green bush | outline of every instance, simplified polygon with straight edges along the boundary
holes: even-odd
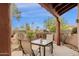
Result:
[[[28,38],[32,40],[34,38],[35,34],[34,32],[30,30],[30,31],[27,32],[27,34]]]
[[[77,34],[77,27],[74,27],[72,30],[71,34]]]

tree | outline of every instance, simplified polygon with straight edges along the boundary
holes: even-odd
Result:
[[[60,22],[61,26],[61,30],[63,31],[71,29],[70,28],[70,27],[71,26],[67,25],[67,21],[66,21],[63,19],[61,19],[61,24]]]
[[[12,4],[12,15],[16,17],[18,21],[20,19],[21,15],[21,13],[18,9],[16,5],[17,4]]]
[[[19,28],[22,30],[26,29],[25,28],[25,26],[23,25]]]
[[[26,31],[30,31],[31,29],[30,25],[28,24],[25,25]]]
[[[57,19],[53,18],[55,19],[52,18],[47,19],[49,20],[44,21],[44,26],[49,30],[51,31],[49,32],[55,32],[56,30],[56,24],[55,26],[56,21],[55,20]],[[70,26],[66,24],[68,23],[64,21],[66,20],[62,19],[61,19],[60,23],[61,25],[61,29],[62,31],[67,30],[71,27]]]
[[[30,42],[33,38],[34,40],[35,33],[31,28],[29,24],[27,24],[25,25],[27,37],[30,39]]]
[[[44,25],[49,31],[54,32],[55,32],[56,28],[55,27],[55,19],[49,18],[48,20],[44,21]]]

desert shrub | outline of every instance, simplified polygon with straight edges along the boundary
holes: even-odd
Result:
[[[30,40],[33,40],[35,37],[35,32],[31,30],[30,30],[26,32],[27,36]]]
[[[72,30],[71,34],[77,34],[77,27],[74,27]]]

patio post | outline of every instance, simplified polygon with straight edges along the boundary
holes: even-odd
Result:
[[[57,45],[60,45],[60,21],[58,21],[59,19],[60,18],[56,17],[56,37]]]
[[[79,48],[79,2],[77,5],[78,10],[77,19],[77,33],[78,45],[78,50]]]

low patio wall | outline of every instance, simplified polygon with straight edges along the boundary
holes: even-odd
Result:
[[[72,45],[76,47],[78,47],[78,45],[77,34],[71,34],[73,35],[69,34],[68,35],[64,43],[66,43]],[[57,43],[56,36],[56,35],[55,33],[54,39],[55,43]],[[66,38],[64,37],[63,37],[64,39]],[[61,36],[62,38],[62,35]]]
[[[67,38],[65,42],[72,45],[76,47],[78,47],[78,45],[77,34],[73,34],[71,35]]]

